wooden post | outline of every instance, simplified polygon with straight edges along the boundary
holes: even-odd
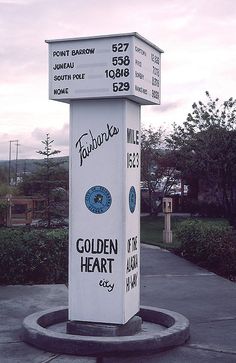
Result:
[[[165,226],[163,232],[163,242],[166,243],[172,243],[172,239],[171,222],[172,204],[172,198],[163,198],[163,206],[164,220],[164,224]]]

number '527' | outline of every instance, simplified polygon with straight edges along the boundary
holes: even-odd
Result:
[[[112,51],[115,52],[124,52],[128,49],[129,43],[115,43],[113,44],[112,45]]]

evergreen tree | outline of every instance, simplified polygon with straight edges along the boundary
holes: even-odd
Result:
[[[63,220],[65,216],[65,210],[68,209],[68,171],[62,166],[65,162],[53,156],[60,154],[60,150],[53,149],[53,142],[55,141],[50,138],[49,134],[46,134],[46,139],[41,141],[43,145],[43,149],[36,152],[43,156],[43,160],[36,162],[37,166],[37,171],[29,175],[25,175],[21,184],[19,187],[23,194],[27,195],[43,197],[45,200],[45,207],[42,212],[42,219],[46,225],[47,229],[51,227],[54,220],[58,222]]]

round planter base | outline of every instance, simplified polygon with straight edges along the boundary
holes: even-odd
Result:
[[[142,320],[141,330],[131,335],[111,336],[104,336],[69,334],[66,332],[66,328],[68,320],[68,307],[59,307],[55,309],[51,309],[30,315],[23,320],[23,340],[28,343],[38,348],[55,353],[68,354],[82,356],[101,356],[119,354],[128,354],[137,355],[162,351],[185,343],[189,337],[189,321],[182,315],[168,310],[145,306],[141,306],[140,312],[137,314]]]

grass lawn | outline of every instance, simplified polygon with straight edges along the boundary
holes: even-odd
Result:
[[[171,226],[173,237],[173,242],[170,244],[163,243],[164,216],[146,216],[141,218],[141,240],[142,242],[162,247],[168,249],[176,249],[181,246],[181,242],[176,239],[175,232],[176,227],[181,221],[186,220],[186,217],[182,217],[174,216],[171,217]],[[225,219],[221,218],[196,218],[203,221],[208,222],[216,222],[221,224],[228,225],[228,223]],[[191,217],[191,219],[196,219],[195,217]]]

